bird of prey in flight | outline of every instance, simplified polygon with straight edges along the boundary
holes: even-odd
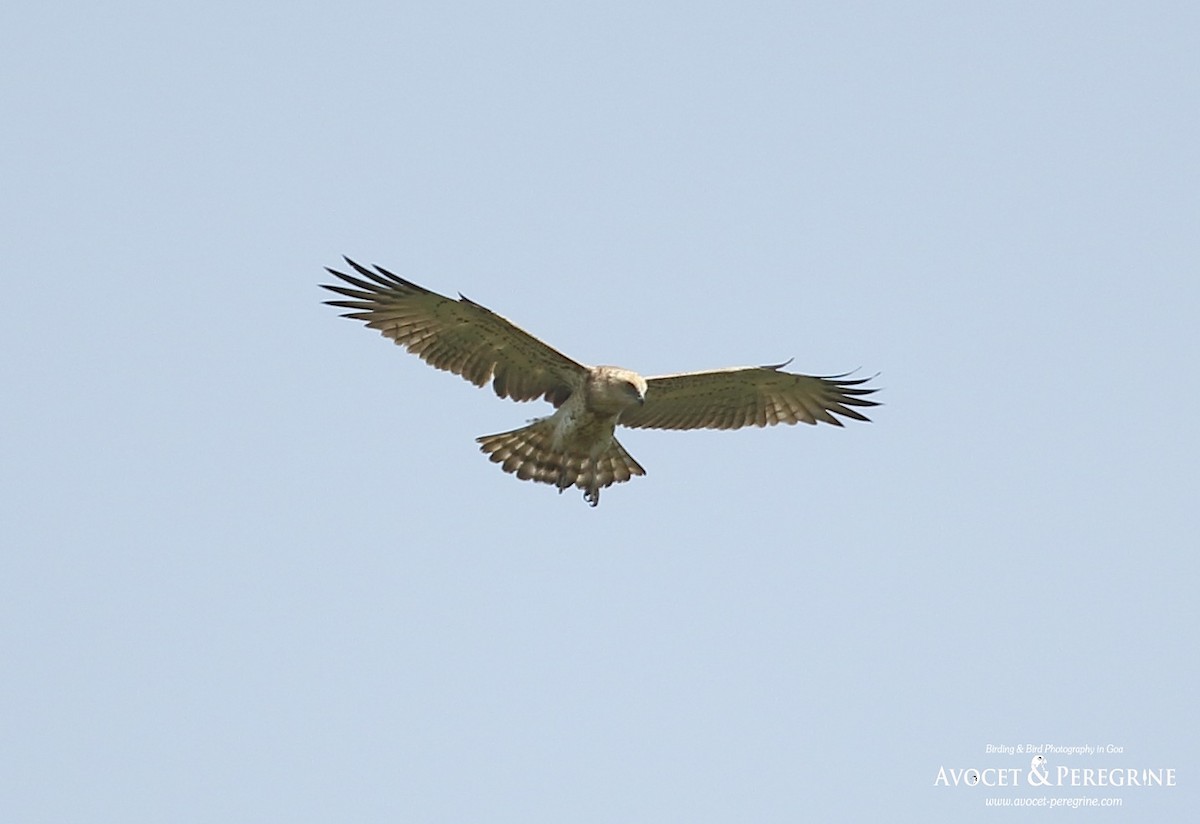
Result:
[[[870,379],[847,380],[845,375],[818,377],[782,371],[791,361],[772,366],[729,368],[645,378],[635,372],[612,366],[587,366],[568,357],[497,314],[461,295],[457,300],[434,293],[377,266],[371,270],[345,258],[354,275],[327,268],[342,283],[321,285],[344,298],[326,303],[349,311],[343,317],[359,320],[438,369],[452,372],[481,387],[490,381],[497,396],[523,402],[543,398],[557,410],[518,429],[477,438],[484,454],[520,479],[555,485],[561,492],[575,485],[592,507],[598,505],[601,489],[646,473],[614,437],[615,427],[671,429],[736,429],[745,426],[823,422],[842,426],[836,415],[860,421],[870,420],[855,408],[879,405],[866,397],[876,390],[861,386]]]

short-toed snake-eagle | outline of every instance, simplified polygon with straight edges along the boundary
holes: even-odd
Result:
[[[847,380],[845,375],[818,377],[781,371],[785,365],[740,367],[646,378],[632,371],[612,366],[586,366],[555,350],[499,315],[461,295],[457,300],[439,295],[377,266],[371,270],[345,259],[358,276],[327,269],[344,283],[322,286],[346,298],[326,302],[349,311],[342,316],[362,321],[438,369],[454,372],[479,387],[490,381],[497,396],[522,402],[542,398],[557,407],[554,413],[519,429],[478,438],[482,451],[505,471],[523,479],[554,485],[561,492],[574,485],[582,490],[586,501],[596,507],[602,488],[646,473],[613,436],[615,427],[674,429],[735,429],[745,426],[823,422],[842,426],[836,415],[861,421],[870,420],[854,408],[878,405],[865,397],[876,390],[862,387],[866,379]]]

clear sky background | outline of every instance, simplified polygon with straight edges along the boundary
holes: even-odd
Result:
[[[1197,410],[1200,301],[1200,7],[1193,3],[16,3],[0,12],[5,322],[0,327],[0,528],[0,820],[8,822],[645,822],[948,821],[981,814],[985,796],[1120,796],[1122,810],[998,812],[1003,819],[1178,820],[1198,806]],[[516,427],[549,407],[502,401],[422,362],[324,305],[318,283],[342,254],[380,264],[439,292],[470,295],[580,360],[657,373],[794,360],[798,372],[876,374],[882,402],[871,424],[692,433],[627,431],[620,438],[649,474],[606,491],[600,506],[504,475],[479,454],[473,437]],[[939,768],[1027,768],[1028,756],[985,754],[987,744],[1117,745],[1122,753],[1049,757],[1050,766],[1176,768],[1178,788],[1034,791],[934,786]]]

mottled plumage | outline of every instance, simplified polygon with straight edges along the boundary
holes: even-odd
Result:
[[[456,301],[420,287],[377,266],[372,271],[346,258],[356,275],[327,269],[344,283],[323,286],[347,299],[327,301],[330,305],[351,310],[342,316],[360,320],[435,367],[458,374],[479,387],[489,382],[498,396],[519,401],[546,399],[557,411],[513,431],[477,438],[482,450],[505,471],[523,479],[554,485],[561,491],[575,485],[593,507],[598,504],[600,489],[646,473],[613,436],[615,427],[674,429],[735,429],[745,426],[823,422],[841,426],[838,416],[864,421],[870,420],[856,409],[878,405],[865,397],[876,390],[863,387],[865,379],[847,380],[845,376],[815,377],[781,371],[785,365],[741,367],[645,378],[632,371],[610,366],[589,367],[572,360],[490,310],[462,296]]]

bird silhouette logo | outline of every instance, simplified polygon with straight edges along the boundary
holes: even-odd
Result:
[[[1028,778],[1028,784],[1035,786],[1046,786],[1049,782],[1049,777],[1046,765],[1046,759],[1042,754],[1037,754],[1031,759],[1030,770]]]

